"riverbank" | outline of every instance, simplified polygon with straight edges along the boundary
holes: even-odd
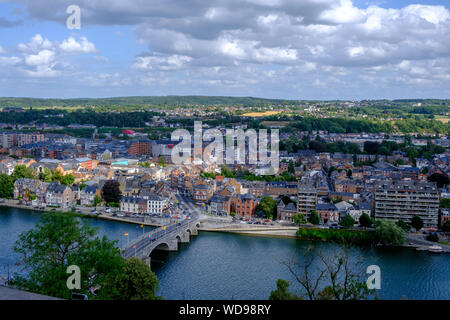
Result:
[[[258,226],[233,224],[226,222],[221,219],[217,220],[211,217],[204,216],[201,222],[203,226],[198,229],[199,231],[218,232],[226,232],[252,236],[286,238],[296,238],[297,227],[282,227]],[[74,213],[76,214],[85,217],[105,220],[154,227],[160,227],[168,223],[170,219],[164,218],[159,222],[155,219],[150,219],[154,221],[149,221],[149,218],[130,218],[114,216],[107,214],[101,214],[97,215],[84,212],[82,209],[81,213]],[[7,200],[0,204],[0,206],[9,207],[42,212],[55,212],[53,207],[35,207],[27,205],[15,203],[18,200]],[[62,212],[74,212],[70,209],[66,209],[58,208],[57,211]]]
[[[293,239],[297,238],[296,233],[298,229],[297,227],[257,227],[253,228],[243,227],[239,228],[231,225],[232,226],[223,227],[219,228],[203,227],[198,228],[199,231],[214,232],[232,233],[242,235],[262,237],[285,238],[293,238]]]
[[[10,200],[6,199],[6,201],[0,203],[0,207],[4,207],[15,208],[33,211],[44,212],[62,212],[66,213],[71,212],[82,217],[100,219],[119,222],[156,227],[160,227],[162,224],[155,221],[144,221],[146,220],[141,221],[133,218],[124,218],[105,214],[101,214],[97,215],[81,211],[81,213],[75,212],[71,209],[58,208],[48,207],[37,207],[28,205],[13,203],[14,200]]]
[[[333,242],[369,245],[373,244],[374,236],[371,230],[339,230],[315,228],[302,228],[291,226],[269,226],[242,224],[238,224],[215,219],[205,215],[201,220],[201,227],[197,230],[208,232],[216,232],[231,233],[248,236],[258,237],[281,238],[286,238],[317,241],[329,241]],[[155,219],[148,220],[149,218],[130,218],[114,216],[107,214],[97,215],[83,212],[74,214],[84,217],[137,225],[143,225],[149,227],[159,227],[168,223],[170,219],[165,218],[159,222]],[[443,248],[443,253],[450,253],[450,246],[438,243],[431,242],[424,239],[420,239],[418,235],[407,235],[405,242],[401,247],[415,249],[419,251],[427,251],[429,246],[438,245]],[[6,201],[0,203],[0,207],[9,207],[33,211],[46,212],[55,212],[53,207],[35,207],[27,205],[14,203],[18,201],[5,199]],[[71,212],[71,209],[64,209],[58,208],[57,210],[63,212]],[[368,231],[368,235],[363,233]]]

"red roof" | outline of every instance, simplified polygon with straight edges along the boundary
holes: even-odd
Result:
[[[135,131],[131,130],[122,130],[122,133],[129,135],[131,135],[135,133]]]

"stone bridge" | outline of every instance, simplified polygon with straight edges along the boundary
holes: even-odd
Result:
[[[200,221],[197,219],[187,219],[176,224],[160,227],[149,232],[132,241],[123,247],[123,257],[127,259],[133,257],[139,258],[145,261],[149,266],[151,262],[150,256],[154,249],[155,250],[174,251],[178,250],[178,243],[189,243],[190,239],[190,236],[198,234],[198,229],[200,226]]]

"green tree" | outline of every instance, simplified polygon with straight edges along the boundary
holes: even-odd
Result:
[[[65,185],[69,186],[73,184],[75,180],[73,176],[74,175],[68,174],[66,175],[64,175],[61,180],[61,183]]]
[[[278,279],[276,284],[278,289],[271,291],[270,295],[269,300],[298,300],[300,299],[297,295],[293,294],[288,290],[290,285],[288,281],[282,279]]]
[[[340,222],[339,224],[344,227],[350,228],[348,227],[353,227],[356,221],[349,215],[346,215]]]
[[[292,160],[289,160],[288,168],[288,172],[291,174],[295,174],[295,170],[294,163]]]
[[[14,286],[34,292],[66,299],[70,298],[71,291],[67,287],[66,283],[68,276],[67,267],[71,265],[77,265],[81,272],[81,288],[78,292],[92,296],[88,289],[92,287],[101,288],[107,288],[109,279],[121,273],[125,263],[120,253],[120,249],[115,246],[118,241],[110,241],[106,237],[100,238],[96,237],[96,229],[89,226],[86,220],[77,218],[74,214],[52,213],[44,213],[40,218],[34,229],[21,233],[13,249],[22,256],[25,268],[28,272],[27,276],[15,275]],[[98,298],[106,298],[101,289]]]
[[[94,196],[94,198],[93,202],[94,206],[96,206],[102,202],[102,199],[98,194]]]
[[[62,173],[58,170],[57,171],[56,169],[52,171],[52,181],[56,181],[61,182],[63,178],[63,177]]]
[[[121,273],[116,274],[105,290],[105,295],[111,299],[120,300],[157,300],[156,292],[158,289],[158,280],[156,275],[151,271],[150,267],[141,260],[137,258],[129,258],[126,262]]]
[[[397,225],[401,228],[406,231],[409,231],[410,229],[410,227],[401,219],[400,219],[397,221]]]
[[[359,224],[363,227],[371,227],[373,223],[373,222],[369,215],[365,213],[363,213],[359,218]]]
[[[450,198],[445,198],[441,199],[441,207],[444,208],[450,208]]]
[[[52,173],[50,169],[46,167],[45,167],[43,171],[39,174],[39,178],[41,181],[49,183],[52,182]]]
[[[448,220],[443,224],[442,229],[442,231],[446,232],[450,232],[450,220]]]
[[[375,230],[376,237],[378,242],[382,244],[389,245],[400,245],[404,243],[405,239],[405,231],[398,226],[394,221],[390,220],[386,220],[377,220],[375,224],[376,225]]]
[[[305,224],[306,222],[306,220],[303,214],[294,214],[296,215],[292,215],[294,216],[292,217],[295,224]]]
[[[414,215],[411,221],[411,226],[417,230],[415,231],[418,231],[423,228],[423,226],[424,224],[422,219],[417,215]]]
[[[315,210],[313,210],[310,215],[309,218],[309,222],[315,225],[318,225],[320,223],[320,219],[319,216]]]
[[[5,174],[0,174],[0,198],[10,198],[13,196],[14,188],[14,184],[13,180],[9,175]]]
[[[116,203],[120,202],[121,197],[122,195],[119,182],[114,180],[110,180],[106,181],[102,189],[102,196],[103,200],[107,203],[112,203],[110,202]]]
[[[266,218],[273,219],[276,215],[277,201],[268,196],[262,198],[260,202],[257,206],[255,210],[258,212],[263,212]]]
[[[160,155],[158,162],[158,164],[162,167],[166,167],[166,164],[163,157],[161,156]]]
[[[14,181],[15,181],[21,178],[25,178],[32,179],[36,178],[35,172],[30,168],[29,168],[24,165],[19,165],[15,167],[13,172],[11,176],[13,180]]]

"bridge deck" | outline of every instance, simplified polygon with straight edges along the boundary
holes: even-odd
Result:
[[[193,225],[194,227],[199,220],[192,220],[188,219],[178,223],[155,229],[135,239],[123,247],[123,254],[124,258],[136,257],[140,257],[144,251],[150,251],[153,249],[152,246],[156,247],[162,240],[169,239],[173,234],[186,229]]]

